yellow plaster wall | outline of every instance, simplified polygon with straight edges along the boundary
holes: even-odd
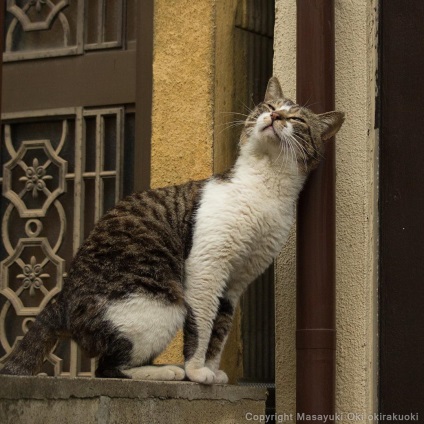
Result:
[[[374,128],[376,73],[376,36],[377,0],[335,0],[336,50],[336,107],[346,112],[346,120],[336,139],[336,209],[336,255],[337,341],[336,412],[366,414],[376,412],[377,328],[377,298],[376,283],[377,255],[376,251],[377,217],[376,211],[377,153],[377,133]],[[295,413],[295,244],[293,237],[277,261],[276,281],[277,383],[277,413]],[[295,97],[296,65],[296,0],[276,0],[275,73],[280,79],[284,90],[290,96]],[[345,414],[343,422],[350,422]]]
[[[191,179],[202,179],[211,175],[213,163],[213,99],[214,19],[214,0],[193,1],[189,0],[156,0],[154,4],[154,44],[152,134],[151,183],[152,187],[181,183]]]
[[[212,174],[225,171],[234,161],[237,143],[234,139],[234,130],[225,131],[230,115],[226,114],[235,110],[234,66],[242,62],[234,60],[234,35],[237,3],[241,0],[201,0],[196,2],[185,0],[156,0],[154,6],[154,43],[152,133],[151,186],[156,187],[181,183],[186,181],[207,178]],[[222,359],[222,366],[233,382],[241,375],[240,315],[237,311],[234,325]],[[163,354],[155,362],[159,363],[183,363],[182,349],[183,339],[181,331]]]
[[[153,90],[151,157],[151,187],[158,187],[182,183],[192,179],[208,178],[213,172],[213,78],[215,0],[203,0],[194,2],[190,0],[154,0],[154,35]],[[183,363],[182,349],[183,340],[181,331],[163,354],[155,361],[159,363]]]

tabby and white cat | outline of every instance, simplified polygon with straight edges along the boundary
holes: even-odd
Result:
[[[221,354],[231,325],[233,313],[240,296],[249,284],[265,270],[283,247],[294,219],[295,203],[309,172],[317,166],[324,153],[324,142],[338,132],[344,120],[343,112],[331,112],[319,115],[284,98],[278,80],[273,77],[269,82],[264,102],[257,106],[247,118],[241,137],[239,156],[233,168],[227,174],[200,181],[133,194],[121,201],[99,221],[74,258],[62,291],[40,314],[2,370],[3,374],[31,375],[40,371],[44,359],[59,337],[70,336],[92,357],[99,357],[96,376],[101,377],[165,380],[183,380],[186,376],[193,381],[207,384],[228,382],[227,376],[219,367]],[[154,366],[150,363],[167,345],[180,328],[184,329],[185,369],[176,366]]]

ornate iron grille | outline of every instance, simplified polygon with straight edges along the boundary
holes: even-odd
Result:
[[[26,332],[38,313],[61,288],[63,277],[75,252],[98,218],[124,194],[132,190],[134,174],[135,102],[136,83],[135,73],[115,72],[113,65],[125,63],[129,69],[142,67],[136,59],[136,17],[139,13],[136,0],[8,0],[5,5],[3,86],[14,90],[4,90],[0,159],[2,168],[0,177],[3,193],[0,203],[2,242],[0,249],[0,366]],[[95,362],[85,357],[74,342],[64,339],[56,345],[45,364],[43,371],[49,375],[74,376],[92,376]],[[29,99],[26,91],[33,90]],[[44,110],[28,110],[37,107]],[[151,18],[147,13],[146,22]]]
[[[126,16],[127,8],[134,18],[135,0],[89,0],[8,0],[6,5],[5,24],[5,50],[3,58],[5,62],[40,58],[75,55],[82,54],[86,51],[122,47],[124,42],[124,26],[127,22]],[[127,23],[131,33],[129,39],[133,38],[134,26],[132,21]]]
[[[124,107],[83,110],[83,108],[74,108],[25,114],[6,114],[3,118],[3,144],[6,148],[1,151],[3,172],[1,181],[5,200],[1,205],[3,246],[0,265],[0,346],[1,362],[8,356],[30,326],[35,317],[62,287],[62,279],[73,255],[98,218],[117,201],[122,194],[123,141],[125,130]],[[94,361],[83,357],[75,343],[71,341],[61,341],[49,356],[44,371],[49,374],[76,376],[91,376],[95,366]],[[129,115],[126,133],[130,132],[133,117]]]

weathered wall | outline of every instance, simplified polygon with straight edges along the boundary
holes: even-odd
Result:
[[[377,353],[376,294],[376,218],[376,181],[377,133],[374,128],[375,106],[376,44],[376,0],[335,0],[336,48],[336,107],[346,112],[346,121],[336,139],[337,156],[336,213],[337,238],[336,242],[337,342],[336,412],[371,413],[375,411]],[[277,262],[277,409],[279,413],[295,413],[295,247],[293,238]],[[296,15],[296,0],[277,0],[275,47],[275,74],[279,77],[288,97],[295,97],[296,58],[295,53]]]
[[[377,361],[377,253],[377,174],[378,132],[375,128],[375,113],[377,50],[377,0],[357,0],[350,2],[336,0],[336,106],[346,111],[346,120],[343,130],[337,138],[337,178],[336,189],[337,233],[336,259],[337,265],[337,327],[338,331],[336,405],[338,412],[376,413]]]

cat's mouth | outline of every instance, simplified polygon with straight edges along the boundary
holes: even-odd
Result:
[[[274,128],[273,123],[272,123],[264,128],[263,129],[262,131],[271,130],[276,136],[276,132]]]
[[[273,138],[280,139],[279,135],[276,130],[272,122],[271,124],[270,124],[263,128],[262,132],[268,136]]]

